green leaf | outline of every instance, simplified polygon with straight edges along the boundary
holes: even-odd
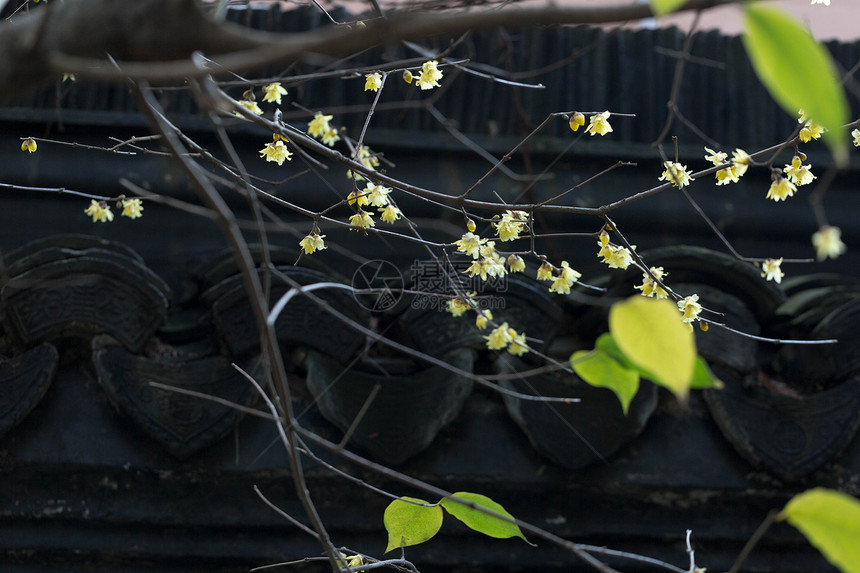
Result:
[[[823,488],[815,488],[795,496],[789,501],[779,516],[801,531],[811,544],[821,551],[828,560],[844,572],[853,573],[860,573],[860,506],[860,501],[846,494]]]
[[[519,537],[528,542],[519,527],[511,521],[507,521],[474,508],[450,498],[445,498],[440,501],[440,505],[446,509],[450,514],[461,521],[470,528],[491,537],[502,538]],[[456,492],[453,496],[513,520],[513,516],[509,513],[499,504],[487,497],[482,495],[468,492]]]
[[[687,0],[650,0],[651,9],[656,16],[662,16],[672,12],[687,2]]]
[[[570,358],[570,362],[577,375],[592,386],[609,388],[617,395],[626,416],[631,402],[639,388],[639,373],[623,365],[609,354],[596,348],[592,351],[581,350],[574,353]]]
[[[650,373],[648,377],[654,382],[669,389],[681,400],[686,399],[693,375],[696,356],[695,339],[690,327],[683,322],[676,305],[666,300],[660,300],[639,296],[635,296],[612,307],[609,314],[609,324],[612,337],[620,350],[635,366]]]
[[[442,508],[438,505],[426,506],[407,502],[411,501],[430,505],[425,501],[409,497],[403,497],[390,503],[384,513],[384,525],[388,533],[388,544],[385,553],[402,546],[408,546],[422,543],[430,539],[438,532],[441,527],[443,516]]]
[[[840,165],[847,160],[848,143],[841,127],[848,122],[848,103],[831,56],[827,50],[811,36],[801,24],[782,10],[749,2],[745,8],[745,29],[743,41],[750,59],[757,74],[776,102],[795,118],[799,109],[803,109],[809,117],[826,128],[824,138],[833,151],[835,159]]]
[[[707,364],[701,357],[697,357],[695,364],[693,375],[690,385],[690,389],[709,389],[713,388],[718,389],[723,389],[723,384],[721,381],[714,377]]]

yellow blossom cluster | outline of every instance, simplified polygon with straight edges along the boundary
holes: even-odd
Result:
[[[860,147],[860,129],[856,129],[852,130],[851,135],[853,139],[853,145],[856,147]]]
[[[253,92],[250,90],[246,92],[245,97],[237,102],[240,105],[246,109],[250,112],[256,115],[262,115],[263,111],[256,102],[253,95]],[[238,112],[234,112],[236,116],[241,118],[244,116]]]
[[[327,247],[324,242],[325,235],[320,235],[315,227],[312,232],[299,241],[299,244],[305,254],[311,254],[317,251],[326,249]]]
[[[802,142],[806,143],[814,139],[819,139],[825,130],[822,126],[818,124],[814,121],[809,119],[803,110],[799,110],[798,115],[799,113],[798,123],[803,124],[798,136]]]
[[[537,271],[537,280],[553,281],[548,291],[560,294],[569,294],[572,286],[581,276],[579,272],[570,267],[568,261],[562,261],[558,274],[554,274],[554,267],[545,261]]]
[[[331,126],[330,122],[333,117],[332,115],[325,115],[320,112],[316,112],[313,119],[308,124],[308,134],[320,140],[326,145],[332,147],[340,138],[336,129]]]
[[[762,263],[762,269],[761,276],[768,281],[773,281],[779,284],[784,276],[784,272],[779,268],[784,258],[774,259],[769,259],[764,260]]]
[[[746,172],[752,159],[744,150],[737,148],[733,153],[732,161],[733,165],[732,167],[735,173],[738,178],[742,177]]]
[[[737,183],[748,167],[748,155],[744,161],[745,152],[739,149],[735,152],[732,164],[725,168],[718,170],[715,175],[717,181],[716,185],[726,185],[730,183]],[[718,152],[706,147],[705,148],[707,154],[704,158],[715,166],[723,165],[727,159],[727,154],[723,152]]]
[[[523,272],[525,269],[525,262],[520,256],[515,254],[511,254],[507,260],[507,264],[510,272]]]
[[[287,90],[283,88],[280,82],[273,82],[263,87],[264,96],[262,101],[273,103],[280,105],[282,102],[282,96],[288,94]],[[245,91],[241,100],[238,100],[237,103],[255,115],[262,115],[263,111],[257,104],[253,89],[252,88]],[[238,117],[244,117],[238,111],[233,113]]]
[[[391,190],[384,186],[375,184],[371,182],[367,182],[365,189],[360,191],[354,190],[348,195],[347,200],[349,205],[357,204],[360,207],[370,205],[378,208],[379,213],[382,220],[387,223],[393,223],[402,217],[402,213],[398,207],[392,203],[388,196]]]
[[[441,85],[437,82],[443,77],[442,71],[438,69],[438,61],[434,60],[425,62],[422,66],[421,73],[416,82],[416,83],[421,90],[428,90]],[[410,75],[410,80],[406,82],[411,84],[411,72]]]
[[[610,268],[627,269],[629,265],[633,263],[632,253],[625,247],[614,245],[610,242],[609,236],[605,228],[599,235],[599,239],[598,244],[600,248],[597,256],[602,258],[601,262],[607,264]]]
[[[511,354],[517,356],[527,353],[529,349],[527,345],[525,333],[519,333],[514,329],[509,327],[508,323],[504,322],[503,324],[491,331],[490,335],[484,337],[487,341],[487,347],[492,350],[499,350],[506,349]]]
[[[365,76],[365,80],[364,91],[370,91],[377,92],[382,86],[382,75],[376,71],[375,73],[367,74]]]
[[[366,145],[362,145],[358,150],[357,156],[364,166],[372,170],[379,166],[379,159]],[[347,173],[347,177],[356,181],[361,181],[365,179],[364,176],[359,173],[348,170]]]
[[[846,251],[846,246],[841,239],[841,228],[832,226],[822,226],[812,237],[812,243],[816,250],[817,258],[823,260],[829,257],[835,259]]]
[[[461,297],[456,297],[449,300],[447,302],[446,310],[455,317],[459,317],[461,316],[472,307],[472,302],[471,297],[476,293],[470,293],[468,301]]]
[[[106,201],[91,200],[91,203],[85,211],[85,214],[92,217],[93,222],[108,222],[113,221],[114,215]],[[137,198],[128,199],[121,196],[117,202],[117,206],[122,208],[121,215],[133,219],[142,217],[143,208],[141,199]]]
[[[608,121],[611,114],[608,110],[603,112],[591,115],[588,126],[585,131],[585,132],[590,134],[591,136],[598,135],[604,136],[605,134],[614,131]]]
[[[21,150],[23,151],[27,151],[30,153],[34,153],[37,149],[37,143],[32,137],[28,137],[22,141]]]
[[[528,214],[524,211],[516,211],[506,210],[499,220],[493,223],[499,238],[502,242],[508,241],[512,241],[519,238],[519,234],[527,231],[528,221]]]
[[[292,157],[292,153],[285,144],[286,138],[275,133],[273,137],[273,142],[267,143],[265,147],[259,151],[261,157],[265,157],[267,162],[276,162],[280,167],[286,159],[288,162]]]
[[[488,276],[493,277],[504,277],[507,272],[505,265],[505,259],[497,253],[494,247],[495,243],[482,238],[485,243],[480,245],[478,249],[478,256],[474,258],[473,262],[464,272],[472,277],[476,276],[480,276],[483,280],[487,280]]]
[[[493,318],[492,312],[487,309],[479,309],[474,298],[476,292],[471,292],[466,297],[460,296],[450,299],[447,303],[446,310],[455,317],[461,317],[468,309],[473,309],[477,312],[476,319],[476,327],[482,330],[486,328],[489,323]]]
[[[692,327],[692,322],[699,320],[699,315],[702,310],[702,305],[698,302],[699,298],[697,294],[693,294],[682,299],[677,302],[678,307],[683,315],[682,320]]]
[[[792,159],[791,164],[786,164],[783,170],[786,174],[789,181],[794,184],[800,186],[810,184],[817,177],[812,174],[809,165],[803,165],[801,157],[795,155]]]
[[[660,181],[666,181],[671,183],[676,187],[681,188],[689,185],[693,178],[691,177],[692,173],[687,170],[686,166],[676,162],[669,161],[665,161],[664,164],[665,169],[659,178]]]
[[[352,230],[366,230],[369,228],[375,227],[375,222],[372,217],[372,214],[365,211],[359,208],[358,212],[350,217],[349,222],[352,227]]]
[[[784,200],[792,196],[797,191],[797,187],[789,180],[779,175],[775,175],[772,179],[772,183],[765,198],[771,199],[777,202]]]
[[[643,273],[643,280],[642,284],[635,287],[637,290],[641,290],[643,296],[652,297],[659,299],[664,299],[668,298],[668,293],[663,287],[652,278],[652,275],[662,282],[668,274],[663,267],[650,267],[650,273]]]
[[[505,266],[506,261],[512,272],[520,272],[525,269],[525,264],[521,257],[514,255],[509,256],[507,260],[496,252],[494,242],[475,234],[471,231],[467,231],[461,238],[453,243],[457,247],[457,251],[465,253],[474,259],[472,263],[464,272],[472,277],[479,276],[485,281],[489,277],[504,277],[508,271]]]
[[[275,103],[279,105],[282,103],[282,96],[288,93],[286,89],[282,87],[281,82],[273,82],[263,87],[264,94],[263,101],[266,102]]]

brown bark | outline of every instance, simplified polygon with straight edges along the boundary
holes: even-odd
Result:
[[[61,73],[73,72],[85,77],[117,80],[126,77],[162,81],[178,81],[184,77],[206,75],[212,71],[199,69],[188,58],[194,50],[216,57],[223,68],[240,72],[270,64],[294,61],[310,53],[341,57],[381,44],[442,34],[454,34],[500,26],[521,27],[569,24],[595,24],[639,19],[652,16],[648,4],[608,4],[596,7],[563,8],[551,5],[543,7],[449,13],[421,13],[395,14],[368,22],[367,26],[330,26],[309,32],[287,36],[262,33],[228,23],[218,23],[208,17],[197,0],[67,0],[0,24],[0,106],[20,99]],[[739,0],[688,0],[684,10],[705,9]],[[119,62],[120,71],[109,62],[108,56]]]

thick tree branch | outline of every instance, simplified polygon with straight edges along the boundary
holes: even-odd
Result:
[[[97,79],[116,79],[127,77],[157,82],[177,81],[187,77],[200,77],[218,70],[202,70],[189,60],[190,53],[197,51],[216,57],[221,68],[239,72],[272,64],[296,61],[311,53],[335,57],[351,54],[382,44],[443,34],[457,34],[502,26],[517,27],[611,23],[652,17],[648,4],[612,4],[584,7],[546,7],[430,14],[391,14],[385,18],[369,21],[365,27],[331,26],[304,33],[278,36],[250,30],[228,23],[217,23],[206,15],[196,0],[137,0],[132,3],[113,0],[79,0],[56,4],[0,25],[0,104],[19,99],[49,80],[63,73],[75,73],[82,77]],[[701,10],[732,3],[739,0],[689,0],[683,10]],[[108,53],[119,65],[119,69],[105,58]]]

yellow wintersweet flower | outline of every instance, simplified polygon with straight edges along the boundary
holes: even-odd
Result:
[[[806,143],[814,139],[816,140],[820,138],[824,131],[825,131],[823,127],[812,120],[806,122],[804,126],[800,131],[798,136],[802,142]]]
[[[733,153],[732,161],[733,163],[735,176],[739,178],[744,175],[748,168],[751,160],[751,158],[744,150],[737,148]]]
[[[537,280],[546,280],[550,281],[554,280],[553,271],[553,267],[548,263],[544,261],[537,271],[536,276]]]
[[[347,198],[348,204],[351,205],[357,204],[359,207],[364,206],[370,204],[370,200],[368,196],[365,191],[360,191],[354,190],[349,193]]]
[[[368,182],[364,191],[366,194],[370,204],[376,207],[386,207],[390,202],[388,195],[391,190],[385,186],[372,184],[372,182]]]
[[[740,176],[737,172],[736,166],[732,164],[732,166],[718,170],[715,174],[718,186],[722,185],[726,185],[733,182],[738,182]],[[706,160],[717,166],[726,162],[728,155],[723,152],[718,152],[707,147],[705,147],[705,151],[709,154],[705,156]]]
[[[475,221],[470,218],[469,217],[466,221],[466,226],[468,231],[474,233],[476,229],[476,225]]]
[[[610,243],[610,239],[608,234],[606,230],[602,229],[599,235],[599,240],[598,244],[600,247],[597,256],[604,259],[600,262],[605,262],[612,254],[614,247]]]
[[[792,196],[797,190],[796,186],[787,179],[777,175],[773,180],[766,196],[767,199],[772,199],[776,202],[778,202]]]
[[[505,259],[494,252],[492,257],[485,259],[489,261],[487,264],[487,274],[494,277],[505,277],[508,271],[505,265]]]
[[[651,267],[650,270],[651,275],[647,273],[643,273],[643,283],[635,287],[636,289],[641,290],[643,296],[654,297],[658,299],[664,299],[668,298],[668,294],[651,276],[652,275],[661,281],[669,274],[664,271],[663,267]]]
[[[379,160],[370,150],[366,145],[362,145],[358,151],[358,159],[369,169],[375,169],[379,164]],[[359,173],[354,173],[351,169],[347,173],[348,178],[360,181],[366,179]]]
[[[504,260],[501,256],[497,254],[494,248],[494,242],[490,241],[485,245],[480,247],[481,260],[482,268],[485,269],[487,275],[495,277],[502,277],[508,274],[504,264]]]
[[[27,138],[22,141],[21,150],[24,151],[28,151],[33,154],[37,149],[37,145],[36,141],[32,138]]]
[[[251,99],[244,99],[236,102],[252,113],[256,115],[262,115],[263,113],[262,109],[258,105],[255,100]],[[239,117],[244,117],[238,112],[234,112],[235,115]]]
[[[335,128],[330,128],[322,135],[321,140],[324,144],[332,148],[340,139],[338,132]]]
[[[273,82],[263,87],[264,94],[263,101],[266,102],[273,102],[277,104],[282,104],[282,96],[288,93],[286,89],[282,87],[281,82]]]
[[[391,224],[393,223],[402,217],[402,213],[397,207],[392,204],[388,204],[388,205],[380,209],[380,216],[381,220],[387,223]]]
[[[832,226],[822,226],[812,237],[812,242],[816,250],[818,259],[823,260],[829,257],[835,259],[846,251],[846,246],[841,239],[841,228]]]
[[[472,307],[460,297],[456,297],[449,300],[447,302],[446,310],[455,317],[459,317]]]
[[[353,228],[352,230],[357,230],[361,229],[365,230],[369,228],[375,227],[375,223],[372,218],[372,214],[364,211],[360,209],[357,213],[351,216],[349,221]]]
[[[795,154],[790,165],[786,165],[783,171],[787,174],[789,181],[799,186],[811,183],[816,177],[811,173],[809,165],[802,165],[802,159]]]
[[[569,126],[572,131],[576,132],[579,128],[585,124],[585,116],[580,112],[575,112],[570,118],[569,122]]]
[[[853,138],[853,145],[856,147],[860,147],[860,129],[856,129],[852,130],[851,135]]]
[[[511,241],[519,238],[519,233],[527,231],[528,214],[523,211],[513,211],[507,210],[502,216],[500,221],[494,223],[498,235],[501,241]]]
[[[512,339],[507,349],[509,353],[516,356],[520,356],[528,352],[529,350],[527,346],[525,333],[521,333],[517,334],[515,330],[511,329],[509,330],[513,332]]]
[[[602,136],[613,131],[613,130],[608,121],[611,114],[608,110],[601,113],[593,114],[590,118],[589,124],[585,131],[592,136],[598,134]]]
[[[476,318],[476,327],[482,330],[486,328],[488,324],[488,321],[493,319],[493,316],[490,310],[480,310]]]
[[[259,151],[261,157],[265,157],[267,162],[276,162],[280,167],[285,160],[291,160],[292,152],[287,147],[282,139],[277,139],[277,140],[266,144],[264,148]]]
[[[327,248],[323,240],[326,235],[319,235],[315,230],[308,235],[301,239],[299,243],[305,254],[311,254],[319,250],[323,250]]]
[[[498,255],[493,251],[490,256],[482,256],[481,258],[475,259],[471,265],[463,272],[472,277],[479,276],[486,281],[488,276],[495,277],[503,277],[507,272],[502,261]]]
[[[373,154],[368,146],[362,145],[358,153],[358,157],[366,167],[370,168],[374,168],[379,166],[379,160],[377,156]]]
[[[329,123],[333,116],[331,115],[324,115],[320,112],[316,112],[314,117],[308,124],[308,134],[316,138],[322,138],[327,135],[331,131],[335,131],[335,137],[337,131],[332,129]]]
[[[715,175],[717,181],[716,186],[726,185],[730,183],[736,183],[739,181],[738,166],[733,164],[732,166],[719,170],[715,174]],[[744,172],[746,167],[744,166]]]
[[[500,350],[506,348],[512,340],[511,330],[516,336],[516,331],[510,328],[507,322],[505,322],[493,330],[489,336],[485,336],[487,348],[491,350]]]
[[[711,149],[705,146],[705,151],[709,154],[705,156],[706,160],[710,162],[715,166],[723,164],[727,158],[727,154],[723,152],[718,152]]]
[[[428,90],[439,86],[438,80],[443,77],[443,73],[438,68],[438,62],[435,60],[425,62],[422,66],[422,70],[421,74],[417,80],[417,85],[423,90]]]
[[[681,188],[690,184],[692,172],[688,172],[685,166],[679,163],[668,161],[664,161],[664,167],[666,168],[659,178],[660,181],[665,181],[670,182],[676,187]]]
[[[486,243],[487,239],[483,239],[471,232],[467,232],[459,240],[452,243],[457,246],[457,251],[466,253],[474,258],[478,258],[480,255],[480,249],[483,244]]]
[[[699,298],[697,294],[693,294],[677,302],[678,308],[683,314],[683,321],[691,325],[694,321],[699,320],[699,315],[702,310],[702,306],[698,302]]]
[[[517,255],[513,254],[508,257],[507,262],[508,267],[511,272],[523,272],[525,269],[525,263],[523,259]]]
[[[779,284],[784,276],[784,272],[779,268],[784,258],[774,259],[769,259],[763,260],[761,276],[765,278],[768,282],[772,280],[778,284]]]
[[[560,275],[555,277],[554,277],[552,285],[548,288],[550,292],[554,292],[560,294],[569,294],[570,292],[571,283],[565,281]]]
[[[472,264],[463,272],[471,277],[480,276],[484,280],[486,280],[488,275],[488,270],[489,260],[482,258],[477,259],[473,260]]]
[[[370,91],[377,92],[382,86],[382,77],[380,73],[376,72],[377,73],[366,74],[366,83],[365,81],[364,91]]]
[[[481,257],[492,258],[498,258],[497,254],[494,247],[495,243],[494,241],[488,241],[479,247],[479,253]]]
[[[633,263],[632,253],[626,247],[622,247],[614,247],[611,254],[604,262],[611,268],[626,269],[629,265]]]
[[[133,198],[131,199],[122,199],[121,202],[122,210],[121,215],[129,218],[134,219],[142,217],[143,208],[141,199],[137,198]]]
[[[571,286],[581,277],[581,274],[570,267],[567,261],[562,261],[559,274],[553,278],[553,283],[549,288],[550,292],[555,292],[561,294],[569,294]]]
[[[91,216],[94,222],[109,222],[113,220],[114,216],[109,206],[103,201],[100,202],[95,200],[91,200],[90,206],[85,210],[85,214]]]
[[[408,70],[404,70],[402,77],[403,79],[407,84],[411,84],[414,78],[412,73]]]

